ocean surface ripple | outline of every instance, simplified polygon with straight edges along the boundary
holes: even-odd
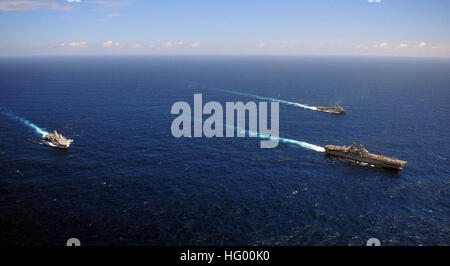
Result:
[[[366,240],[373,237],[380,239],[382,245],[449,245],[449,179],[450,61],[438,59],[317,57],[196,57],[149,56],[83,57],[0,58],[0,106],[23,120],[0,115],[0,245],[64,245],[69,237],[79,238],[83,245],[365,245]],[[260,149],[260,138],[173,138],[169,127],[176,116],[169,113],[176,101],[185,101],[193,106],[193,93],[202,93],[204,102],[253,101],[277,99],[281,103],[306,103],[310,106],[341,104],[349,113],[339,116],[299,109],[291,104],[280,104],[280,145],[273,149]],[[347,145],[354,141],[364,144],[369,151],[409,161],[403,170],[399,172],[364,166],[325,155],[319,148],[329,144]],[[59,132],[76,141],[67,151],[36,144],[45,129]]]

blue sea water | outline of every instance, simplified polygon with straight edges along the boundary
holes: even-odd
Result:
[[[84,245],[364,245],[368,238],[379,238],[382,245],[450,245],[450,166],[449,162],[450,98],[450,61],[445,59],[322,57],[131,56],[127,57],[40,57],[0,59],[0,107],[3,114],[13,114],[49,132],[54,129],[75,140],[69,150],[58,150],[39,144],[40,136],[35,129],[8,115],[0,115],[0,245],[64,245],[68,238],[78,237]],[[348,145],[353,141],[364,144],[370,152],[387,155],[408,161],[404,169],[399,172],[365,166],[331,157],[295,144],[281,143],[275,149],[261,149],[258,138],[174,138],[169,130],[175,116],[169,112],[176,101],[188,101],[193,108],[193,93],[202,93],[204,102],[259,101],[254,95],[314,106],[342,105],[349,112],[341,117],[280,103],[280,136],[321,146],[329,144]]]

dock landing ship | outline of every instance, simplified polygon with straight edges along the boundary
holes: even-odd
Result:
[[[50,146],[63,149],[67,149],[73,141],[73,140],[65,138],[55,130],[54,129],[54,133],[51,133],[44,135],[44,139],[47,145],[48,144]]]
[[[345,114],[346,112],[346,110],[342,107],[340,105],[336,104],[335,106],[325,107],[317,106],[318,111],[320,111],[335,114]]]
[[[330,154],[336,156],[341,157],[359,162],[361,162],[380,167],[389,168],[399,170],[403,169],[401,168],[408,162],[393,158],[369,153],[361,143],[360,148],[354,148],[355,143],[352,143],[350,147],[344,146],[328,145],[324,147],[326,154]]]

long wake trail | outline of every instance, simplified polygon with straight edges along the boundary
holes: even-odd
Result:
[[[258,132],[242,129],[243,128],[233,126],[226,124],[225,125],[226,127],[235,128],[242,133],[246,133],[250,136],[255,136],[262,139],[269,139],[276,140],[283,143],[292,144],[300,146],[307,149],[313,150],[319,152],[325,152],[324,148],[320,146],[312,144],[302,141],[291,139],[279,137],[265,135]]]
[[[241,133],[246,134],[250,135],[248,136],[256,137],[267,140],[271,139],[273,140],[277,140],[280,142],[290,144],[297,145],[304,148],[316,151],[317,152],[325,152],[325,150],[323,147],[305,142],[303,141],[285,138],[272,136],[261,134],[261,133],[243,129],[237,126],[235,126],[224,123],[223,125],[228,128],[231,128],[236,130]],[[201,121],[203,120],[195,117],[194,118],[195,121]]]
[[[13,114],[9,112],[6,112],[2,111],[1,113],[6,116],[14,120],[18,121],[27,126],[33,129],[35,132],[36,133],[43,137],[47,134],[48,134],[48,132],[41,128],[29,121],[23,118]]]
[[[272,98],[259,96],[257,95],[244,93],[236,91],[221,89],[213,89],[216,90],[233,94],[238,95],[251,97],[262,100],[267,100],[281,103],[294,106],[303,108],[311,110],[318,111],[317,107],[311,106],[304,104],[293,102],[283,100]]]

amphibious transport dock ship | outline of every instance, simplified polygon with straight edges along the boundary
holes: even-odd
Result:
[[[361,143],[360,148],[355,148],[353,143],[350,147],[344,146],[328,145],[324,147],[326,154],[329,154],[349,159],[356,161],[361,162],[367,163],[375,166],[394,169],[401,170],[402,168],[407,162],[394,158],[369,153]]]
[[[67,149],[73,141],[73,140],[65,138],[55,130],[54,129],[54,133],[51,133],[44,135],[45,142],[50,146],[63,149]]]
[[[340,105],[336,104],[335,106],[325,107],[317,106],[318,111],[320,111],[335,114],[345,114],[346,112],[346,110],[342,107]]]

